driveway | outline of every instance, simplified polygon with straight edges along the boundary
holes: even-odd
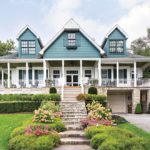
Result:
[[[123,116],[126,120],[140,128],[141,128],[146,131],[150,132],[150,114],[138,114],[140,115],[134,114],[122,114],[119,116]]]

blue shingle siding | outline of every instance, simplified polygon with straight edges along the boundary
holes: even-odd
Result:
[[[39,42],[36,36],[28,29],[19,37],[18,42],[18,50],[19,58],[37,58],[39,54],[39,52],[41,49]],[[21,51],[21,41],[23,40],[27,40],[27,41],[31,40],[35,40],[36,50],[35,54],[22,54]]]
[[[122,35],[124,34],[122,33],[117,29],[115,29],[109,36],[106,40],[105,45],[104,44],[103,48],[106,53],[107,57],[126,57],[127,55],[126,40],[127,40],[125,36],[126,35]],[[124,53],[110,53],[109,48],[109,42],[112,40],[123,40],[124,42]]]
[[[87,38],[82,35],[82,33],[78,32],[76,32],[77,44],[77,48],[75,49],[68,49],[66,45],[67,45],[67,32],[63,32],[55,41],[51,46],[47,48],[43,56],[43,58],[74,58],[98,58],[100,57],[100,53],[98,49],[94,46],[91,43]]]

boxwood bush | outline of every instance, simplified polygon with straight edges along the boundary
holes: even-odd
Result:
[[[57,93],[57,89],[54,87],[50,87],[49,92],[50,93],[56,94]]]
[[[96,94],[96,96],[98,92],[96,87],[90,87],[88,90],[88,94]]]
[[[36,109],[41,105],[41,104],[40,100],[39,102],[35,101],[0,101],[0,113],[9,113],[24,112],[32,112]]]
[[[3,94],[5,95],[0,95],[0,101],[50,101],[48,100],[56,101],[60,101],[61,99],[60,95],[58,94]]]
[[[140,102],[138,105],[137,103],[135,110],[135,114],[141,114],[142,112],[142,108]]]

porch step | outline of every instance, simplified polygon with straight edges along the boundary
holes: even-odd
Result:
[[[72,130],[78,131],[83,129],[80,124],[77,124],[73,125],[66,125],[66,127],[67,131]]]
[[[90,144],[90,140],[89,140],[85,138],[80,137],[80,138],[73,137],[69,138],[70,137],[66,138],[61,138],[61,144],[64,145],[69,144],[73,145],[80,144]]]

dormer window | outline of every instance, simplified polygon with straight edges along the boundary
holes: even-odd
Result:
[[[24,54],[35,54],[35,46],[36,48],[35,44],[35,40],[22,40],[21,43],[21,53]]]
[[[124,41],[122,40],[110,40],[109,43],[109,47],[110,53],[123,53],[124,51]]]
[[[77,48],[76,39],[76,33],[68,33],[67,38],[68,42],[67,43],[67,48],[69,48],[73,49]]]

